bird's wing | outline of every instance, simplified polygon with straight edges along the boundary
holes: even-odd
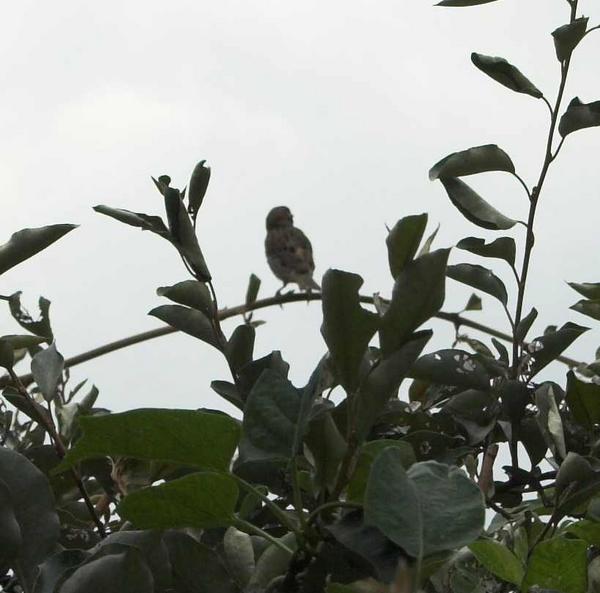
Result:
[[[278,260],[278,263],[289,273],[300,276],[311,275],[315,269],[311,243],[301,230],[293,227],[271,232],[268,235],[266,245],[267,255],[269,259]]]

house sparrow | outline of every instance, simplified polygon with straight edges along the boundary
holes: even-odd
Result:
[[[283,286],[275,293],[279,295],[288,283],[296,283],[300,289],[309,292],[320,289],[319,285],[315,282],[312,276],[315,268],[311,244],[309,240],[300,229],[294,227],[292,214],[288,208],[284,206],[272,208],[266,219],[267,234],[265,241],[265,248],[268,263],[275,276],[283,282]]]

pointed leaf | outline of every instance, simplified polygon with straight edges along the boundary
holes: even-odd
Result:
[[[253,304],[257,299],[261,283],[261,281],[259,277],[252,273],[250,276],[246,294],[245,302],[246,306]]]
[[[51,345],[37,353],[33,358],[31,364],[31,369],[34,379],[44,398],[47,402],[51,402],[56,396],[58,387],[61,380],[64,367],[64,358],[56,349],[55,341]]]
[[[460,179],[452,177],[445,177],[440,179],[451,201],[458,210],[470,221],[483,228],[491,230],[506,230],[512,228],[516,223],[516,221],[505,216],[498,211],[480,196],[476,192]]]
[[[536,420],[547,444],[555,457],[563,460],[566,455],[566,447],[563,426],[560,414],[556,400],[555,386],[551,383],[543,383],[535,392],[535,402],[538,409]]]
[[[508,296],[503,282],[490,270],[478,265],[468,264],[448,265],[447,274],[448,277],[482,291],[496,298],[505,305],[507,304]]]
[[[463,151],[452,153],[441,160],[432,167],[429,172],[429,179],[433,181],[438,178],[459,177],[492,171],[503,171],[511,173],[515,172],[514,165],[507,153],[494,144],[473,147]]]
[[[417,251],[425,230],[428,216],[425,213],[420,215],[415,215],[406,217],[399,220],[389,233],[386,239],[389,265],[392,276],[395,279],[405,266],[408,263],[413,260]]]
[[[51,342],[53,338],[49,315],[49,311],[51,302],[42,296],[38,299],[38,305],[40,313],[39,319],[34,319],[26,309],[21,305],[21,296],[22,292],[19,291],[9,296],[9,307],[11,314],[20,326],[29,331],[39,336],[42,336]]]
[[[379,323],[379,318],[377,314],[366,310],[361,307],[359,301],[359,290],[364,281],[360,276],[338,270],[328,270],[323,277],[322,297],[323,321],[321,332],[329,350],[339,378],[341,383],[348,392],[353,392],[358,384],[360,366],[369,342],[377,330]]]
[[[252,361],[255,339],[255,329],[247,324],[242,324],[235,329],[228,341],[225,347],[225,355],[228,361],[236,372]]]
[[[189,185],[188,200],[188,211],[192,218],[192,220],[195,220],[206,193],[210,179],[211,171],[210,167],[205,166],[206,160],[201,160],[195,167],[192,173]]]
[[[509,550],[507,546],[493,540],[479,540],[468,547],[480,563],[493,574],[503,580],[519,586],[523,580],[524,574],[524,567],[520,560]]]
[[[475,6],[484,4],[492,2],[497,0],[443,0],[435,6],[460,7],[464,7]]]
[[[567,385],[566,400],[570,410],[576,420],[584,427],[589,430],[593,428],[595,424],[600,424],[600,385],[593,383],[587,383],[578,379],[572,370],[568,372],[567,379]]]
[[[420,257],[430,252],[432,244],[440,229],[440,224],[438,224],[434,231],[428,236],[423,245],[419,251],[417,257]]]
[[[503,58],[484,55],[473,52],[471,55],[471,59],[474,65],[483,72],[504,86],[518,93],[526,94],[538,99],[543,97],[543,93],[530,81],[522,74],[520,70]]]
[[[548,333],[535,339],[530,345],[529,349],[532,353],[534,360],[532,365],[530,378],[532,378],[547,365],[552,362],[576,340],[580,336],[589,329],[570,322],[568,322],[559,329]]]
[[[78,226],[71,224],[57,224],[43,227],[23,229],[13,234],[7,243],[0,245],[0,274],[1,274],[45,249],[69,232]]]
[[[391,302],[381,321],[380,336],[381,346],[384,356],[388,356],[400,348],[418,327],[436,314],[442,306],[445,298],[445,272],[450,249],[441,249],[426,254],[408,264],[397,277],[394,285]]]
[[[581,17],[576,19],[572,22],[557,28],[552,34],[554,41],[556,53],[558,60],[562,62],[569,58],[572,52],[585,35],[589,18],[585,17]]]
[[[482,300],[477,294],[473,293],[469,298],[468,302],[465,306],[464,311],[478,311],[482,310]]]
[[[582,103],[578,97],[575,97],[568,106],[566,111],[561,117],[558,128],[560,134],[564,137],[571,133],[581,129],[600,126],[600,101],[596,101],[588,104]]]
[[[162,305],[151,310],[148,314],[157,318],[174,328],[187,334],[197,338],[213,346],[218,349],[221,349],[221,345],[217,339],[213,325],[207,316],[200,311],[182,306],[178,305]]]
[[[119,221],[132,226],[141,228],[143,230],[148,230],[170,241],[171,240],[169,231],[160,217],[141,213],[137,213],[124,209],[118,209],[103,205],[98,205],[93,208],[95,211],[115,219]]]
[[[515,335],[519,343],[523,342],[526,338],[527,334],[538,315],[538,311],[533,307],[529,314],[520,320],[517,326],[515,331]]]
[[[483,257],[501,259],[513,266],[515,262],[516,248],[514,239],[507,237],[501,237],[487,244],[484,239],[473,237],[468,237],[461,240],[455,247],[479,255]]]
[[[569,308],[571,309],[592,318],[596,320],[600,320],[600,299],[593,300],[581,300],[576,303]]]
[[[580,294],[585,297],[589,299],[594,300],[600,299],[600,283],[571,283],[570,281],[569,286],[575,290]]]
[[[208,288],[205,284],[196,280],[186,280],[170,286],[159,287],[156,292],[158,296],[165,297],[177,303],[199,310],[209,317],[213,316],[214,308],[213,302]]]

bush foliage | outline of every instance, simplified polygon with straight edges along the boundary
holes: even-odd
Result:
[[[303,592],[487,593],[538,591],[572,593],[600,591],[600,361],[584,364],[565,358],[562,353],[588,328],[572,323],[549,326],[542,336],[530,335],[538,311],[522,309],[533,248],[535,217],[546,178],[568,135],[600,124],[600,101],[585,103],[576,96],[564,108],[567,77],[575,49],[594,28],[579,12],[578,0],[567,0],[566,23],[552,33],[561,79],[553,102],[519,69],[502,58],[472,53],[473,66],[504,87],[538,101],[550,114],[544,161],[534,185],[528,186],[505,151],[491,143],[448,154],[429,170],[459,212],[477,227],[501,234],[490,242],[475,236],[464,238],[454,247],[481,257],[484,265],[448,264],[450,248],[434,248],[436,233],[426,234],[427,214],[405,216],[389,232],[387,242],[391,278],[386,297],[361,295],[361,276],[332,268],[323,275],[321,293],[291,293],[259,299],[260,280],[252,274],[243,305],[220,311],[211,273],[194,230],[211,177],[204,160],[195,167],[187,191],[174,188],[168,175],[154,180],[165,204],[165,218],[102,205],[96,212],[155,234],[178,252],[189,278],[156,292],[168,301],[149,312],[172,330],[187,333],[223,355],[232,376],[213,380],[211,389],[239,410],[239,419],[217,410],[137,409],[115,414],[98,406],[98,389],[69,383],[69,368],[82,358],[65,360],[56,348],[47,299],[41,298],[37,320],[22,307],[19,292],[3,298],[23,333],[0,337],[0,365],[6,369],[0,406],[0,577],[3,591],[33,593],[90,593]],[[288,380],[289,365],[276,350],[264,358],[254,358],[255,310],[281,303],[321,301],[324,356],[303,387]],[[523,222],[504,215],[471,188],[463,178],[493,170],[514,175],[529,204],[529,218]],[[73,230],[71,224],[21,230],[0,247],[0,274],[23,262]],[[473,321],[463,314],[482,308],[478,292],[492,296],[507,314],[508,335]],[[435,316],[454,323],[457,338],[450,348],[430,352],[428,322]],[[582,298],[572,309],[600,321],[600,283],[571,283]],[[460,313],[442,311],[447,276],[476,290]],[[543,379],[543,368],[559,359],[570,367],[562,384]],[[496,0],[443,0],[439,6],[470,7]],[[228,337],[221,328],[222,320],[241,315],[241,323]],[[485,265],[490,258],[509,271],[510,284]],[[494,468],[499,446],[510,452],[510,466]],[[472,338],[464,329],[487,331],[489,341]]]

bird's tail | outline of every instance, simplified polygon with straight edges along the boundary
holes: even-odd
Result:
[[[321,289],[318,283],[311,276],[307,276],[302,279],[302,283],[300,288],[308,292],[312,292],[313,290],[320,291]]]

